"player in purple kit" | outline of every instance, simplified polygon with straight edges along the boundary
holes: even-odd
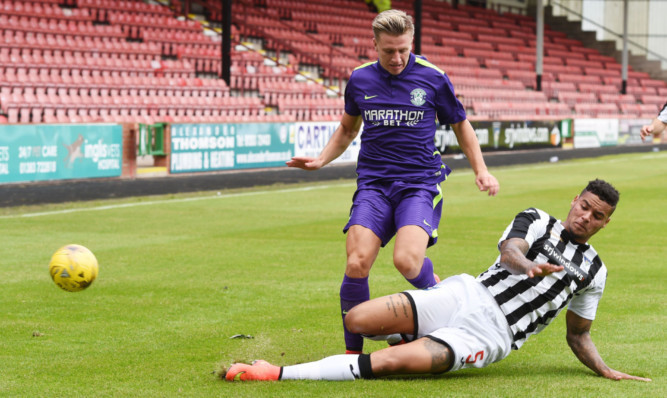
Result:
[[[421,289],[437,284],[431,260],[425,256],[427,248],[437,241],[442,205],[442,192],[440,186],[450,172],[435,146],[436,119],[441,124],[450,124],[464,153],[470,162],[478,188],[492,196],[498,193],[499,183],[487,170],[476,135],[461,104],[456,97],[451,83],[443,71],[411,52],[414,30],[411,17],[399,10],[388,10],[377,15],[373,22],[374,44],[379,59],[356,68],[351,75],[345,91],[345,111],[340,125],[318,157],[294,157],[286,165],[307,170],[317,170],[339,157],[357,136],[362,120],[364,125],[357,165],[358,178],[349,220],[344,229],[346,233],[347,264],[340,292],[341,309],[343,320],[349,310],[370,298],[368,276],[380,249],[396,236],[393,258],[395,267],[414,287]],[[344,328],[346,353],[362,353],[364,338]]]

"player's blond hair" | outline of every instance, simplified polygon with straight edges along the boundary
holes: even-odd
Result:
[[[401,10],[390,9],[379,13],[374,19],[372,25],[374,35],[376,40],[378,40],[381,33],[386,33],[395,36],[399,36],[408,33],[414,34],[414,27],[412,17]]]

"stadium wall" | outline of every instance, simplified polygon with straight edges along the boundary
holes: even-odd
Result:
[[[10,125],[0,126],[0,184],[15,183],[35,183],[53,181],[91,179],[133,179],[139,175],[137,158],[138,148],[152,146],[140,140],[153,139],[163,143],[153,157],[155,166],[168,175],[279,168],[285,168],[285,162],[295,156],[318,156],[338,126],[339,122],[295,122],[283,123],[168,124],[158,131],[164,136],[158,137],[137,133],[146,126],[134,124]],[[483,152],[507,152],[549,149],[559,150],[653,144],[666,142],[661,136],[643,143],[638,133],[642,125],[650,123],[650,119],[626,119],[608,118],[557,120],[513,120],[495,121],[485,120],[472,122]],[[436,147],[443,156],[462,154],[450,125],[437,128],[435,139]],[[333,164],[350,164],[356,162],[361,142],[359,136]]]

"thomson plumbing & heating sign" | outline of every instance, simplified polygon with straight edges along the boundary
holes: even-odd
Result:
[[[275,167],[282,166],[293,156],[293,150],[288,141],[288,124],[278,123],[245,123],[241,124],[172,124],[171,129],[171,150],[170,173],[203,172],[221,170],[253,168]]]

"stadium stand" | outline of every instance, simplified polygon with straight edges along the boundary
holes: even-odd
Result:
[[[0,0],[0,123],[154,122],[336,120],[343,112],[341,96],[346,79],[354,68],[375,58],[370,29],[373,15],[362,1],[236,0],[232,17],[231,79],[228,85],[221,79],[222,59],[219,23],[223,17],[220,0],[191,0],[205,18],[184,17],[182,1],[102,0]],[[472,118],[624,115],[653,117],[667,94],[667,82],[651,79],[647,73],[629,70],[626,95],[620,95],[621,66],[617,61],[546,25],[541,92],[536,91],[535,54],[535,20],[530,16],[507,13],[461,4],[455,10],[449,2],[423,0],[422,53],[428,60],[447,72]],[[412,13],[412,1],[394,0],[392,6]]]

